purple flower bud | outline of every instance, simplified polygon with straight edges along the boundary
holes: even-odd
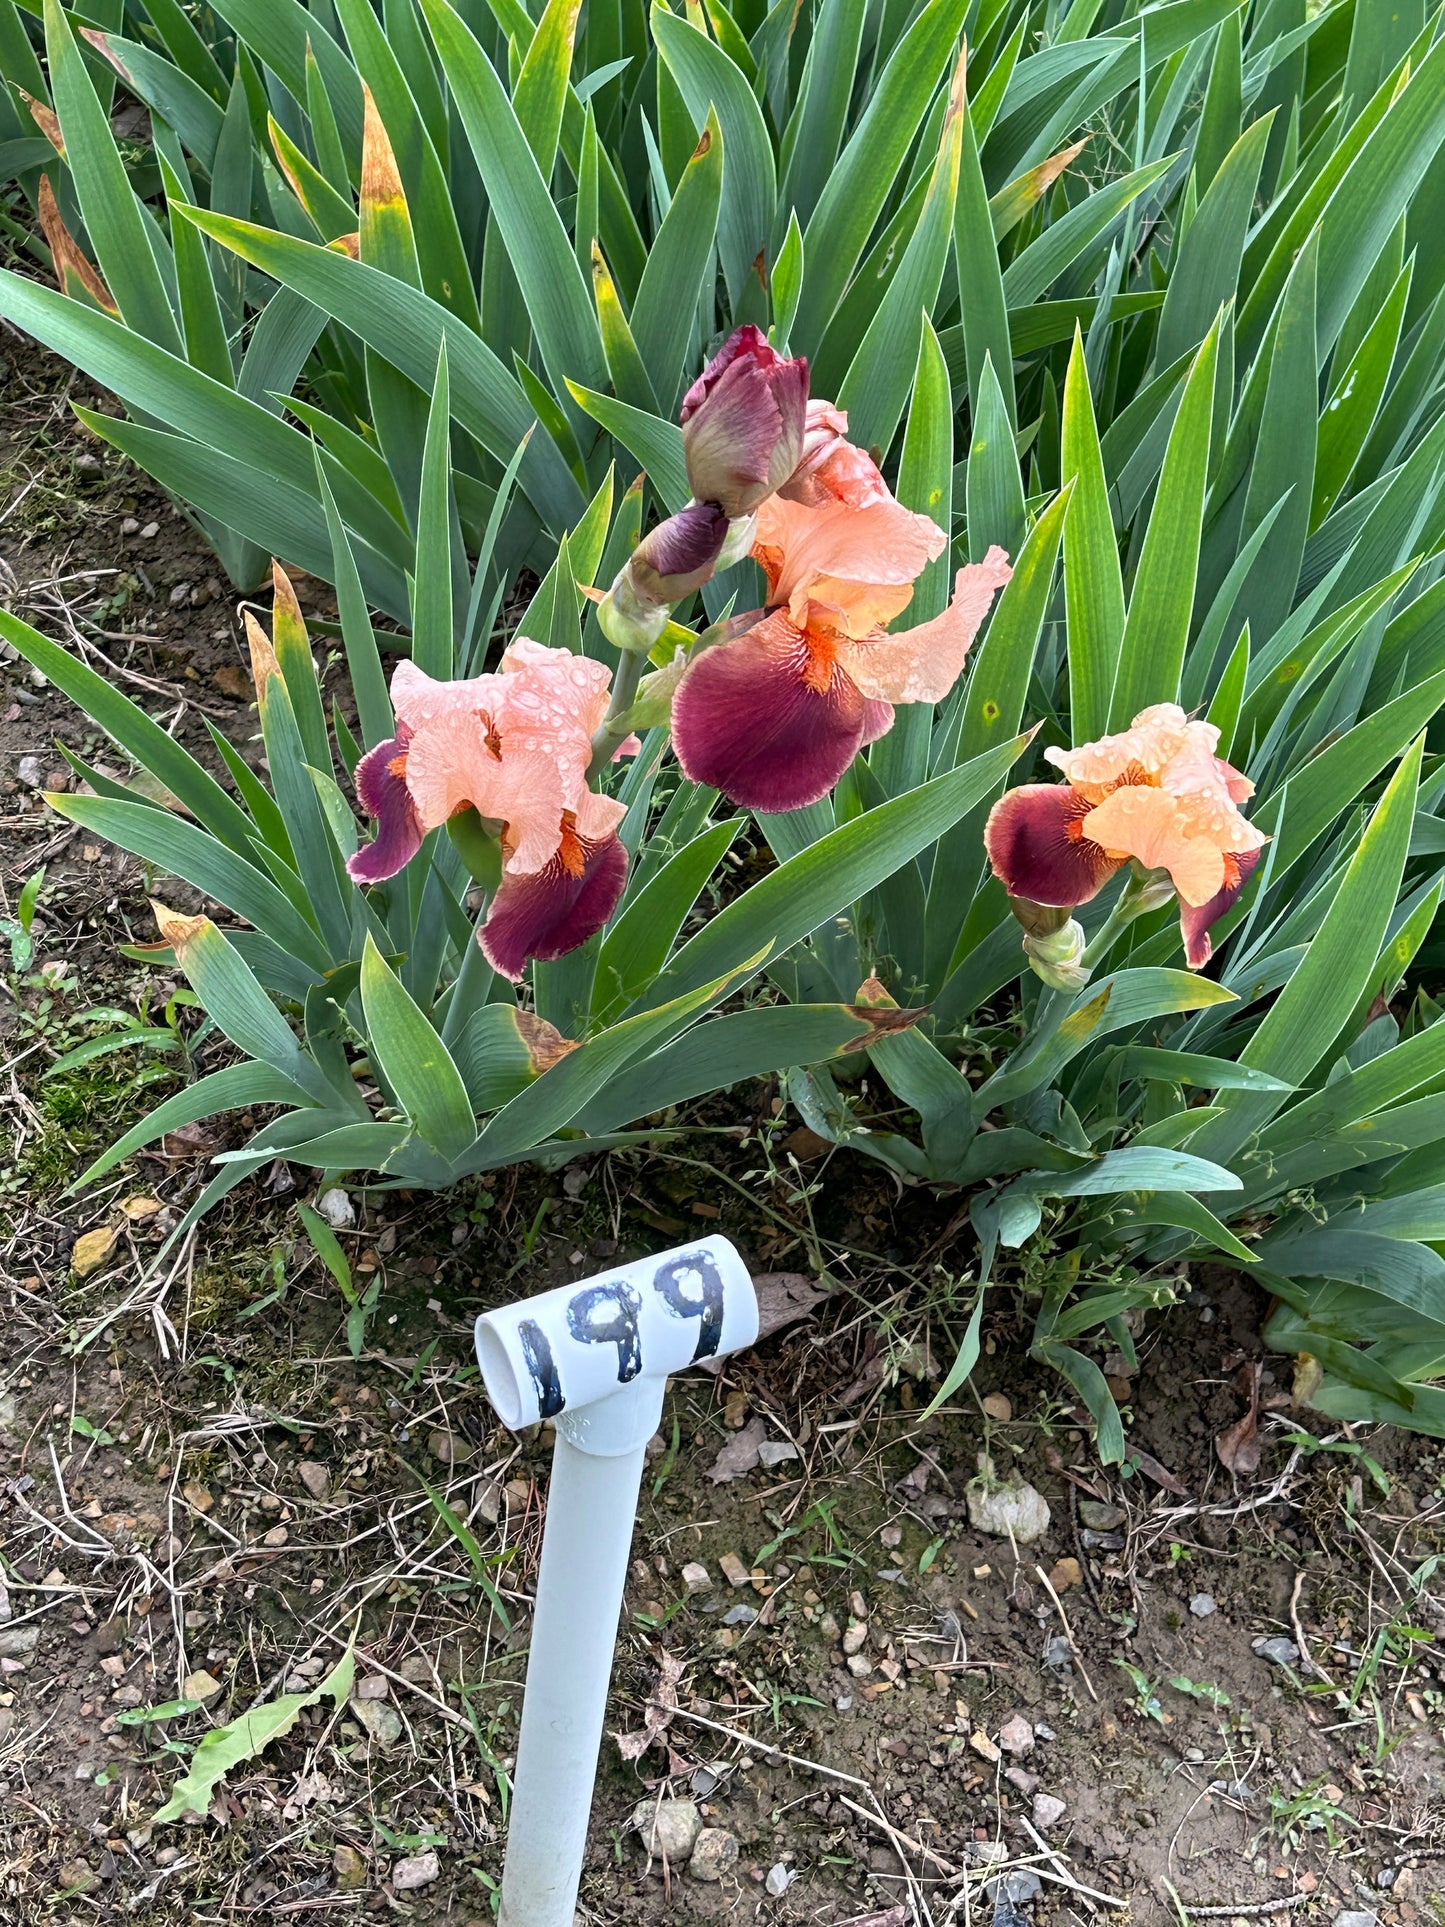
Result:
[[[696,501],[654,527],[635,548],[629,564],[633,588],[641,600],[673,605],[711,579],[728,529],[728,517],[714,500]]]
[[[689,483],[697,500],[719,503],[729,520],[751,513],[790,478],[802,455],[809,368],[806,359],[780,357],[757,327],[750,324],[738,328],[685,395],[680,413]]]

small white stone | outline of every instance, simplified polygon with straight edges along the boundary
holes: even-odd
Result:
[[[423,1853],[405,1858],[395,1863],[391,1873],[391,1884],[395,1892],[411,1891],[429,1885],[439,1877],[440,1869],[438,1856],[435,1850],[429,1850]]]
[[[388,1702],[369,1697],[359,1698],[351,1700],[350,1711],[366,1731],[370,1740],[385,1749],[395,1744],[402,1737],[403,1723],[397,1711]]]
[[[355,1208],[347,1192],[339,1187],[331,1187],[319,1197],[316,1204],[317,1212],[332,1229],[346,1229],[354,1226],[356,1219]]]
[[[1011,1538],[1019,1544],[1030,1544],[1042,1538],[1050,1526],[1050,1510],[1043,1496],[1015,1472],[1002,1480],[998,1479],[988,1455],[979,1454],[980,1476],[967,1485],[966,1494],[969,1519],[975,1530],[1004,1538]]]
[[[700,1562],[687,1563],[681,1570],[681,1578],[687,1594],[691,1596],[712,1590],[713,1582],[706,1566]]]
[[[1045,1831],[1056,1825],[1063,1817],[1067,1810],[1067,1802],[1053,1795],[1040,1793],[1035,1796],[1033,1804],[1033,1819],[1036,1826]]]
[[[765,1880],[765,1890],[772,1897],[781,1897],[797,1877],[795,1872],[779,1862],[770,1869]]]
[[[1029,1752],[1035,1744],[1035,1734],[1033,1726],[1020,1715],[1013,1713],[1000,1729],[998,1738],[1000,1746],[1009,1753],[1017,1757]]]

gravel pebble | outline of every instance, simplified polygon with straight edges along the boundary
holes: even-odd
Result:
[[[712,1884],[720,1882],[737,1862],[739,1851],[738,1842],[733,1834],[722,1828],[705,1828],[699,1833],[688,1867],[688,1872],[701,1882]]]
[[[391,1884],[395,1892],[411,1891],[429,1885],[439,1877],[440,1869],[438,1856],[435,1850],[429,1850],[423,1853],[405,1858],[395,1863],[391,1873]]]
[[[1299,1648],[1293,1640],[1280,1635],[1254,1640],[1253,1649],[1257,1656],[1283,1667],[1294,1667],[1300,1659]]]
[[[664,1857],[672,1867],[679,1867],[687,1862],[702,1832],[702,1819],[696,1802],[684,1799],[644,1800],[639,1802],[632,1812],[631,1825],[640,1834],[645,1849],[650,1856]]]
[[[1033,1804],[1033,1820],[1035,1825],[1045,1831],[1054,1826],[1062,1819],[1067,1810],[1067,1803],[1056,1796],[1044,1793],[1040,1793],[1035,1796]]]

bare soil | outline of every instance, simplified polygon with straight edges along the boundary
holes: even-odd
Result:
[[[1082,1412],[1023,1352],[1037,1277],[994,1292],[975,1379],[944,1411],[919,1420],[971,1308],[972,1235],[955,1198],[905,1192],[851,1155],[822,1156],[763,1083],[694,1109],[677,1144],[540,1173],[525,1167],[450,1195],[352,1193],[358,1222],[341,1237],[357,1282],[380,1286],[358,1358],[348,1349],[344,1306],[294,1212],[311,1176],[282,1166],[237,1192],[159,1269],[153,1254],[230,1139],[218,1128],[178,1134],[78,1199],[64,1190],[88,1159],[186,1073],[178,1056],[124,1052],[47,1079],[58,1053],[169,988],[115,947],[153,938],[146,895],[190,896],[52,815],[35,789],[69,776],[54,742],[102,764],[117,753],[15,659],[0,663],[0,917],[45,863],[35,958],[0,986],[0,1090],[12,1136],[0,1212],[0,1919],[24,1927],[56,1916],[183,1923],[390,1912],[421,1923],[491,1920],[546,1489],[548,1445],[495,1427],[470,1354],[478,1310],[711,1228],[733,1237],[759,1275],[788,1274],[827,1293],[748,1355],[674,1383],[644,1486],[581,1902],[587,1923],[768,1919],[891,1926],[991,1918],[983,1881],[1002,1863],[1048,1875],[1025,1920],[1158,1923],[1372,1911],[1384,1923],[1445,1923],[1445,1454],[1406,1435],[1332,1432],[1289,1402],[1289,1364],[1260,1350],[1264,1303],[1248,1281],[1210,1270],[1140,1330],[1138,1376],[1105,1356],[1130,1429],[1126,1475],[1101,1471]],[[0,540],[7,605],[71,645],[201,752],[207,717],[249,755],[255,731],[235,604],[203,542],[147,482],[73,424],[69,372],[9,332],[0,338]],[[354,1638],[359,1696],[303,1710],[290,1732],[230,1774],[204,1819],[151,1823],[204,1733],[283,1692],[312,1690]],[[693,1797],[740,1850],[719,1884],[647,1860],[629,1821],[640,1799]],[[983,1450],[1046,1496],[1049,1530],[1027,1547],[972,1529],[965,1492]],[[1214,1441],[1241,1418],[1260,1366],[1262,1455],[1256,1472],[1230,1476]],[[112,1225],[116,1244],[85,1278],[71,1267],[76,1237]],[[1288,1665],[1255,1652],[1263,1637],[1294,1642]],[[188,1697],[199,1705],[148,1723],[136,1715]]]

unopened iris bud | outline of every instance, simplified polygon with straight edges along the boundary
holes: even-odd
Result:
[[[696,501],[651,529],[634,550],[629,565],[636,592],[644,599],[672,606],[711,579],[728,533],[728,521],[721,507],[713,501]]]
[[[654,527],[638,545],[598,607],[598,620],[605,636],[620,650],[646,654],[652,649],[669,623],[671,606],[702,586],[713,575],[729,526],[721,508],[714,502],[696,502]]]
[[[1077,990],[1089,981],[1090,971],[1081,963],[1087,938],[1082,926],[1072,918],[1068,908],[1041,904],[1029,899],[1010,895],[1008,901],[1010,910],[1025,932],[1022,946],[1035,974],[1049,987],[1061,990]]]
[[[1061,930],[1044,937],[1024,936],[1023,948],[1036,975],[1051,988],[1067,991],[1077,990],[1088,983],[1091,972],[1082,962],[1086,939],[1084,930],[1077,921],[1070,919]]]
[[[750,514],[790,478],[802,455],[808,384],[807,359],[781,357],[752,324],[737,329],[684,396],[680,416],[689,483],[696,499],[719,503],[729,521]]]
[[[1131,864],[1131,874],[1119,904],[1120,913],[1130,920],[1158,909],[1175,899],[1176,889],[1168,870],[1147,870],[1136,861]]]

